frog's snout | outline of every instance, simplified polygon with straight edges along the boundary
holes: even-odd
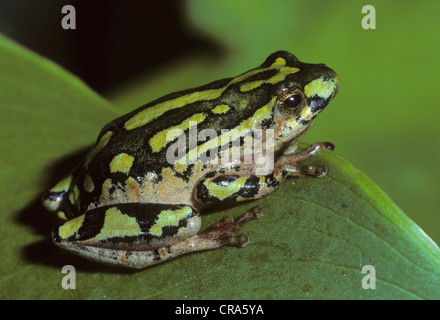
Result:
[[[333,93],[330,100],[334,98],[338,92],[339,90],[340,81],[339,78],[336,73],[332,70],[333,72],[333,76],[331,80],[334,84]]]
[[[338,76],[335,71],[327,67],[326,66],[326,71],[322,77],[321,76],[322,86],[321,91],[322,97],[329,100],[328,102],[329,102],[335,97],[339,90],[340,81]]]
[[[313,113],[318,112],[324,109],[336,95],[339,89],[339,79],[336,73],[332,69],[328,68],[325,73],[320,76],[320,77],[315,79],[305,86],[304,91],[305,94],[309,103],[310,108]]]

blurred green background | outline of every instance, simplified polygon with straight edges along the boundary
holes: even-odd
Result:
[[[336,146],[336,151],[364,172],[390,196],[436,243],[440,243],[439,184],[440,145],[438,141],[440,130],[438,123],[440,94],[438,75],[440,68],[439,19],[440,5],[439,1],[301,1],[224,0],[170,1],[151,2],[28,0],[0,0],[0,32],[38,53],[58,63],[83,80],[93,89],[118,106],[122,114],[167,93],[203,84],[224,77],[233,76],[260,65],[271,52],[287,49],[304,62],[327,64],[337,72],[342,83],[338,96],[318,119],[303,141],[332,141]],[[62,30],[61,25],[61,9],[66,3],[76,7],[76,30]],[[365,30],[361,28],[362,8],[366,3],[376,8],[376,30]]]

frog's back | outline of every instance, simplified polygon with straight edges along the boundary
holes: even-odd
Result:
[[[254,129],[255,125],[269,126],[274,123],[272,107],[277,95],[283,90],[286,84],[290,85],[298,79],[314,76],[313,72],[306,72],[299,77],[303,64],[292,55],[286,52],[279,52],[272,55],[259,67],[246,72],[234,78],[222,79],[200,87],[170,94],[147,104],[113,121],[104,127],[99,136],[96,143],[74,176],[67,195],[63,199],[66,210],[73,206],[81,213],[97,207],[118,203],[135,202],[187,203],[192,201],[192,190],[196,182],[209,168],[199,162],[191,164],[175,164],[167,158],[167,152],[179,139],[179,129],[185,133],[184,154],[188,155],[195,146],[190,140],[191,136],[190,128],[196,123],[196,134],[204,129],[214,130],[219,137],[224,129]],[[210,146],[220,151],[221,146],[217,141]],[[197,148],[206,141],[199,141]]]

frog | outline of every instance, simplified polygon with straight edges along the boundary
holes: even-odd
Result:
[[[44,195],[42,200],[43,206],[62,220],[51,232],[52,241],[56,246],[87,259],[116,266],[142,269],[191,253],[227,247],[243,247],[250,242],[247,233],[236,234],[247,223],[262,217],[263,207],[255,206],[236,218],[228,216],[201,231],[202,221],[201,212],[210,207],[214,209],[259,199],[275,192],[286,178],[324,177],[329,169],[325,166],[300,163],[322,150],[333,151],[335,147],[331,142],[316,142],[298,151],[298,142],[318,116],[336,95],[339,89],[339,79],[336,73],[324,64],[303,63],[288,51],[277,51],[267,57],[261,65],[235,77],[218,80],[199,87],[172,93],[148,103],[109,123],[102,129],[94,145],[85,157],[71,172]],[[253,142],[252,134],[259,132],[263,143],[262,149],[273,161],[261,171],[261,163],[243,161],[244,131]],[[198,132],[208,129],[217,134],[217,138],[194,140],[188,133],[196,127]],[[190,152],[197,155],[204,150],[213,151],[209,161],[196,157],[188,161]],[[179,140],[187,143],[180,144],[184,157],[169,159]],[[221,155],[234,151],[241,151],[239,157],[218,161]]]

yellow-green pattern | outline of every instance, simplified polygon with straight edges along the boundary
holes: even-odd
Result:
[[[214,249],[226,246],[242,247],[249,242],[247,235],[233,235],[244,223],[259,218],[262,213],[261,208],[254,209],[235,219],[224,219],[200,233],[201,220],[199,212],[212,203],[227,203],[253,200],[274,192],[287,176],[322,176],[325,171],[320,166],[303,168],[296,163],[322,149],[333,150],[330,143],[316,143],[308,151],[282,155],[284,151],[293,149],[317,116],[335,96],[339,87],[339,81],[334,71],[322,64],[305,64],[288,52],[280,51],[271,55],[259,66],[235,77],[218,80],[203,86],[170,94],[149,103],[107,124],[101,131],[94,146],[80,164],[44,196],[43,203],[46,208],[66,221],[53,231],[53,241],[57,246],[96,261],[138,268],[152,265],[194,251]],[[264,155],[272,159],[270,166],[261,174],[261,164],[255,159]],[[262,142],[258,148],[257,132]]]

